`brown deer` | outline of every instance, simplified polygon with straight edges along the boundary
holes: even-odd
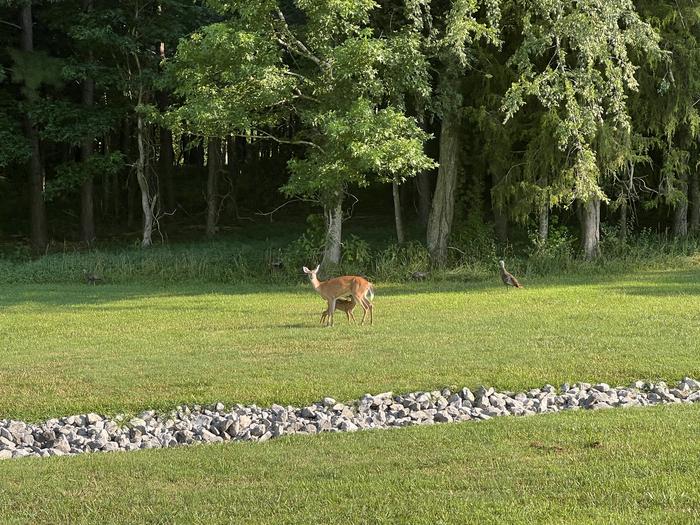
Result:
[[[336,299],[336,310],[340,310],[345,312],[349,323],[351,321],[355,324],[356,320],[353,313],[355,306],[354,302],[350,299]],[[323,324],[327,319],[329,314],[329,310],[327,309],[321,314],[320,323]]]
[[[373,285],[364,278],[357,276],[344,276],[331,279],[324,281],[318,281],[317,274],[321,265],[318,265],[313,271],[303,266],[303,271],[307,274],[313,287],[328,304],[326,326],[333,326],[333,315],[339,298],[350,296],[352,301],[355,305],[359,304],[363,309],[363,316],[361,322],[363,324],[368,313],[370,317],[370,324],[373,324],[373,308],[372,301],[374,297]]]

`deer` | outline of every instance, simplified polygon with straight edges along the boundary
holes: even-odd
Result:
[[[328,305],[326,326],[333,326],[333,316],[338,298],[350,297],[353,306],[359,304],[363,309],[363,316],[361,322],[363,325],[368,312],[371,326],[373,323],[373,308],[372,301],[374,297],[374,291],[373,286],[370,282],[363,278],[358,276],[344,276],[331,279],[324,281],[319,281],[317,274],[320,268],[319,264],[315,269],[311,270],[304,266],[303,269],[304,273],[308,275],[312,286],[321,297],[327,301]]]
[[[341,310],[345,312],[349,323],[351,321],[355,324],[356,320],[353,313],[355,307],[355,303],[350,299],[336,299],[336,310]],[[321,313],[320,323],[323,324],[327,319],[329,315],[329,310],[327,309]]]

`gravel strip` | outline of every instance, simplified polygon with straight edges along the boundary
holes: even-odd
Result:
[[[482,387],[473,392],[466,388],[455,392],[448,390],[394,395],[390,392],[373,395],[368,394],[351,404],[343,404],[329,397],[303,408],[275,405],[267,408],[237,405],[227,408],[221,402],[211,406],[179,406],[168,414],[148,411],[128,420],[125,416],[107,417],[93,413],[48,420],[38,425],[14,420],[0,420],[0,459],[73,455],[88,453],[123,451],[231,441],[250,441],[263,442],[286,434],[316,434],[322,432],[352,432],[360,430],[490,419],[502,416],[525,416],[566,410],[624,408],[700,401],[700,382],[690,378],[685,378],[672,388],[663,382],[649,383],[638,381],[627,387],[612,387],[604,383],[592,385],[587,383],[565,384],[558,389],[550,385],[520,393],[502,392]]]

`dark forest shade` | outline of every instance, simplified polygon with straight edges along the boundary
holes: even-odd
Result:
[[[221,11],[184,0],[163,0],[155,3],[73,0],[38,4],[8,2],[0,10],[3,30],[0,36],[0,207],[3,236],[26,236],[34,254],[45,254],[50,240],[88,245],[123,233],[138,234],[144,247],[188,224],[205,237],[296,196],[306,201],[295,208],[300,215],[326,213],[326,262],[340,261],[353,194],[362,198],[358,209],[373,211],[400,243],[421,233],[436,267],[448,261],[450,241],[476,219],[504,246],[531,231],[543,246],[552,230],[563,225],[578,236],[581,255],[592,259],[600,252],[601,222],[616,224],[620,240],[646,227],[681,238],[700,231],[699,137],[700,95],[700,15],[692,0],[639,0],[614,4],[595,0],[597,16],[570,2],[500,0],[489,5],[497,10],[477,9],[462,0],[428,1],[416,12],[403,0],[389,0],[374,7],[359,3],[340,14],[328,3],[316,8],[232,1],[235,9]],[[603,32],[627,50],[589,46],[589,32]],[[583,56],[597,66],[600,76],[588,75]]]

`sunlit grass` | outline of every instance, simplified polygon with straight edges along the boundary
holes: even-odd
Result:
[[[374,326],[352,326],[339,316],[333,330],[320,327],[317,321],[325,305],[309,286],[174,285],[162,288],[155,285],[9,285],[0,290],[0,416],[35,419],[89,411],[116,412],[171,407],[179,403],[237,402],[262,404],[310,402],[328,395],[347,401],[368,392],[402,391],[485,384],[512,390],[579,380],[625,383],[638,378],[676,380],[687,374],[700,376],[700,278],[693,269],[602,278],[575,278],[526,281],[524,290],[507,289],[494,283],[454,283],[399,285],[378,284]]]
[[[262,444],[231,444],[150,451],[0,462],[0,514],[2,523],[236,523],[281,524],[409,523],[414,524],[463,523],[696,523],[700,514],[700,484],[696,483],[700,460],[700,406],[671,407],[567,413],[394,430],[283,438]]]

